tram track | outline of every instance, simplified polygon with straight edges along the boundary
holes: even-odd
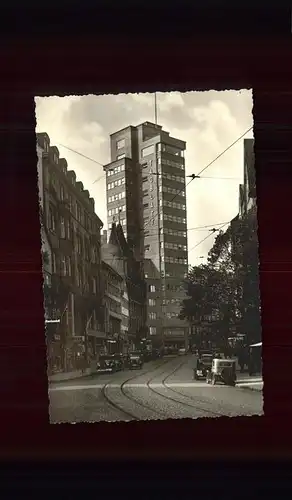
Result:
[[[127,392],[126,388],[127,384],[144,375],[155,372],[159,370],[172,361],[168,360],[165,360],[156,368],[152,368],[147,370],[142,373],[137,374],[129,378],[122,382],[119,388],[122,395],[127,400],[141,408],[145,409],[155,414],[159,417],[163,417],[165,414],[149,405],[140,401],[132,395]],[[101,392],[103,397],[106,401],[108,405],[112,407],[128,417],[132,420],[132,419],[140,421],[145,419],[138,416],[124,407],[120,402],[109,396],[108,392],[113,382],[109,382],[102,387]],[[145,387],[149,387],[148,386],[146,381]],[[153,376],[156,377],[157,373]]]
[[[226,416],[226,414],[217,411],[215,412],[211,410],[207,409],[200,405],[195,405],[183,400],[178,399],[162,393],[154,388],[150,385],[157,376],[157,374],[147,382],[147,386],[150,391],[156,394],[165,399],[184,406],[196,410],[206,413],[206,416],[211,415],[214,417]],[[167,385],[166,381],[178,371],[185,363],[183,360],[180,364],[175,367],[173,371],[166,376],[161,382],[162,386],[169,391],[180,396],[184,399],[186,399],[197,402],[200,401],[204,403],[202,400],[199,400],[186,395],[172,388]]]

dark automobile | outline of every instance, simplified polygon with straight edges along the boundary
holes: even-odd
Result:
[[[112,355],[115,363],[116,363],[116,371],[120,371],[124,369],[125,367],[125,358],[123,354],[121,353],[117,353]]]
[[[129,368],[132,369],[142,369],[143,365],[143,358],[142,354],[138,351],[134,351],[129,354]]]
[[[197,361],[196,368],[195,366],[194,373],[194,379],[196,380],[200,378],[205,378],[209,369],[211,369],[213,357],[213,353],[203,353],[205,354],[201,354]]]
[[[236,384],[236,361],[233,359],[221,359],[217,358],[213,359],[211,368],[207,371],[206,382],[209,384],[215,385],[218,381],[226,385],[235,386]]]
[[[112,355],[101,355],[97,364],[97,372],[100,373],[113,373],[117,371],[116,366],[116,362]]]

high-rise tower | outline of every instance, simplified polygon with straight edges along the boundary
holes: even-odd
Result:
[[[132,247],[137,258],[144,262],[145,277],[148,283],[147,310],[149,333],[154,343],[181,347],[187,344],[188,325],[178,318],[182,301],[185,297],[182,282],[188,271],[187,248],[187,226],[185,180],[185,167],[184,152],[186,148],[186,142],[172,137],[158,125],[146,122],[135,127],[130,126],[111,135],[111,163],[104,167],[107,173],[107,195],[108,227],[115,221],[120,220],[129,243]]]

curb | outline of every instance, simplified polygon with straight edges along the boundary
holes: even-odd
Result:
[[[257,389],[253,387],[248,386],[236,385],[236,387],[246,390],[252,391],[255,392],[263,392],[263,387],[259,389]]]
[[[73,378],[64,379],[60,380],[52,380],[48,379],[48,384],[51,385],[58,385],[63,383],[66,382],[74,381],[75,380],[87,378],[92,376],[93,375],[97,375],[97,372],[93,372],[86,374],[77,376]]]

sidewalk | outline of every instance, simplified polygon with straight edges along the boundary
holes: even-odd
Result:
[[[258,375],[250,376],[248,374],[244,373],[237,373],[237,381],[236,386],[241,388],[262,392],[263,390],[263,380],[262,375]]]
[[[94,370],[90,368],[87,368],[83,370],[78,370],[70,372],[63,372],[52,375],[48,377],[49,383],[54,383],[72,380],[84,377],[87,377],[96,373],[96,369]]]

